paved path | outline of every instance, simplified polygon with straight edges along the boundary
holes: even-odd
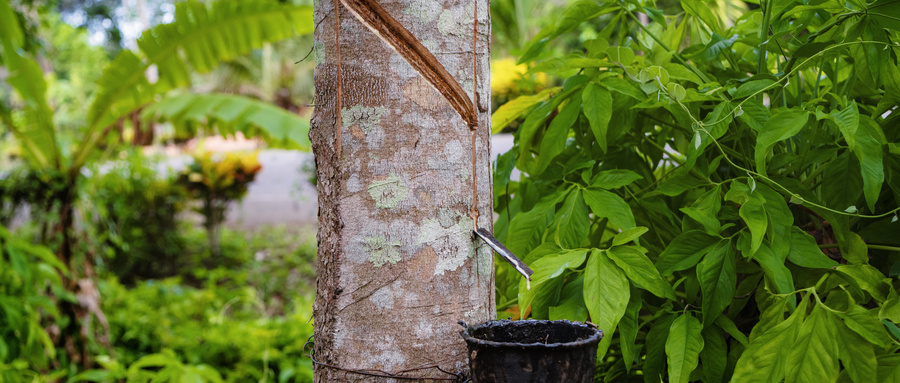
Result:
[[[282,150],[265,150],[258,153],[262,169],[248,189],[248,194],[241,203],[232,206],[227,216],[227,224],[232,227],[247,228],[255,228],[261,225],[269,224],[307,225],[315,223],[317,219],[317,200],[316,189],[308,181],[309,176],[304,169],[312,172],[314,168],[312,153]],[[495,135],[492,139],[492,158],[509,150],[513,144],[513,137],[509,135]],[[178,168],[178,160],[169,163]]]

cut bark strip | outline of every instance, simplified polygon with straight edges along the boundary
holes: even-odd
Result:
[[[448,72],[432,53],[401,24],[374,0],[339,0],[342,4],[368,28],[393,49],[433,86],[451,105],[469,126],[473,127],[477,125],[477,116],[473,103],[456,79]]]

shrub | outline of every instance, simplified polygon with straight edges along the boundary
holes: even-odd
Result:
[[[520,62],[537,61],[531,70],[564,78],[562,86],[508,103],[494,113],[495,130],[523,115],[513,150],[499,158],[495,175],[496,235],[535,270],[530,291],[510,268],[500,265],[497,276],[499,315],[594,321],[606,334],[599,349],[600,379],[608,381],[631,377],[649,382],[726,381],[894,381],[900,368],[900,299],[897,294],[900,257],[897,216],[900,193],[900,118],[896,110],[900,91],[898,1],[855,2],[761,2],[761,7],[733,20],[720,20],[703,1],[681,0],[684,13],[662,12],[650,2],[575,2],[553,26],[536,35]],[[584,42],[584,49],[559,58],[541,55],[557,36],[579,29],[583,22],[602,26],[597,38]],[[514,166],[525,175],[516,183],[508,179]],[[638,13],[646,14],[648,25],[639,22]]]

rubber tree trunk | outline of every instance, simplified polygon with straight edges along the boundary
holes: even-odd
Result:
[[[447,378],[466,371],[465,345],[458,333],[460,320],[473,323],[494,319],[493,258],[489,248],[473,237],[473,205],[477,198],[478,226],[490,229],[492,222],[492,195],[490,171],[489,41],[490,31],[488,0],[481,0],[477,2],[470,0],[380,1],[380,5],[429,50],[475,102],[480,127],[474,133],[453,107],[424,77],[341,4],[335,12],[335,0],[320,0],[315,10],[316,32],[316,104],[310,134],[317,167],[319,212],[317,297],[314,305],[316,382],[395,381],[350,371],[399,373],[404,376]]]

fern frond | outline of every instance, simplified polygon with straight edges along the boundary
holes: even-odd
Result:
[[[177,130],[188,130],[193,127],[214,128],[221,134],[231,134],[241,131],[245,136],[262,135],[270,146],[304,150],[308,150],[310,145],[308,137],[309,119],[290,112],[266,102],[239,95],[213,94],[183,94],[166,98],[147,107],[142,113],[142,118],[159,122],[166,121],[171,122]]]
[[[195,0],[176,3],[175,21],[170,24],[160,25],[144,32],[138,41],[138,45],[144,57],[135,62],[133,58],[115,59],[105,71],[97,96],[88,113],[88,138],[86,147],[92,147],[102,136],[102,129],[123,115],[145,104],[158,95],[174,87],[190,85],[190,69],[200,72],[207,72],[224,60],[246,54],[268,42],[275,42],[294,35],[308,34],[313,31],[312,8],[307,6],[294,6],[266,0],[219,0],[207,5]],[[150,87],[144,74],[152,65],[156,66],[160,79]],[[76,154],[75,164],[81,164],[87,156],[87,148]]]

